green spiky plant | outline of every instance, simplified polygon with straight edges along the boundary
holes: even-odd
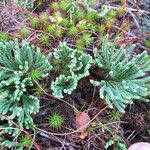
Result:
[[[53,34],[54,34],[56,30],[56,26],[52,24],[53,25],[48,25],[47,28],[48,33]]]
[[[55,50],[53,54],[54,55],[53,66],[53,72],[54,70],[57,74],[61,74],[61,75],[57,77],[55,81],[52,81],[51,87],[54,96],[59,98],[63,98],[63,93],[71,94],[73,91],[74,90],[76,89],[78,81],[84,77],[88,76],[89,74],[89,69],[91,65],[92,61],[92,57],[88,54],[84,53],[81,51],[68,47],[66,42],[62,42],[64,43],[60,43],[59,47],[56,49]]]
[[[113,104],[120,112],[124,113],[125,112],[125,108],[127,104],[131,104],[133,103],[133,99],[136,99],[147,102],[150,101],[146,98],[150,93],[149,89],[150,85],[147,83],[150,81],[150,77],[146,76],[146,72],[150,71],[150,59],[148,56],[146,51],[145,51],[141,54],[139,54],[133,58],[132,57],[132,53],[134,49],[135,45],[134,44],[130,47],[127,50],[125,45],[124,44],[119,48],[118,49],[117,44],[119,40],[117,37],[114,42],[109,42],[108,37],[108,35],[103,38],[102,42],[101,53],[100,51],[99,53],[97,49],[94,49],[95,63],[103,70],[108,74],[104,80],[98,81],[91,80],[91,83],[95,86],[100,86],[100,88],[99,93],[101,98],[104,99],[110,108],[113,108]]]
[[[150,39],[149,39],[145,41],[144,44],[147,48],[150,48]]]
[[[66,0],[61,0],[59,4],[59,8],[64,11],[67,11],[68,7],[68,1]]]
[[[39,37],[41,38],[39,39],[41,44],[45,46],[47,46],[49,42],[49,38],[50,39],[48,35],[47,34],[43,34]]]
[[[118,111],[112,110],[114,111],[109,112],[109,114],[111,118],[111,120],[115,121],[119,121],[121,117],[121,113]]]
[[[9,37],[8,33],[4,32],[0,32],[0,40],[8,40],[8,36]]]
[[[103,35],[106,28],[104,24],[100,24],[102,25],[97,26],[97,30],[100,35]]]
[[[9,148],[9,149],[14,148],[18,150],[23,150],[28,148],[28,150],[31,146],[32,148],[32,140],[29,136],[20,134],[21,135],[16,136],[16,141],[13,141],[13,142],[9,140],[4,139],[3,136],[1,137],[0,138],[1,143],[2,141],[1,146],[3,146]]]
[[[43,12],[40,14],[40,18],[44,21],[48,21],[49,20],[49,16],[47,12]]]
[[[69,27],[70,25],[70,21],[68,20],[70,19],[64,18],[61,22],[60,24],[64,27]]]
[[[25,37],[29,36],[30,32],[29,29],[28,29],[25,27],[24,27],[20,29],[20,34],[24,37]]]
[[[29,148],[31,146],[32,142],[31,138],[29,136],[25,135],[21,137],[20,142],[20,146],[24,148]]]
[[[98,18],[98,14],[97,13],[93,11],[94,12],[87,13],[86,17],[87,21],[89,21],[91,23],[95,22]]]
[[[37,29],[39,26],[39,19],[35,17],[33,18],[31,18],[30,22],[33,27],[33,28]]]
[[[85,32],[82,36],[82,42],[85,43],[86,46],[92,45],[91,44],[93,41],[93,39],[91,35],[92,34],[86,33]]]
[[[62,126],[64,122],[64,120],[63,116],[58,113],[53,113],[53,114],[49,116],[48,121],[50,127],[54,128],[58,128],[62,127]]]
[[[70,26],[69,32],[68,32],[70,36],[76,36],[78,32],[78,28],[74,26],[72,26],[71,28]]]
[[[76,45],[77,49],[82,51],[84,49],[85,45],[85,44],[82,40],[82,38],[80,38],[76,40]]]
[[[58,2],[54,2],[52,3],[51,4],[51,8],[53,11],[57,11],[59,7]]]
[[[61,38],[63,34],[63,29],[62,29],[58,27],[55,29],[55,34],[53,35],[57,38]]]
[[[39,99],[32,94],[34,93],[30,92],[30,91],[36,83],[40,80],[44,78],[48,75],[51,68],[50,61],[49,63],[50,55],[46,56],[41,53],[40,49],[36,48],[32,45],[31,47],[29,43],[25,42],[20,43],[16,40],[17,41],[2,41],[1,39],[0,44],[0,65],[1,63],[0,70],[0,119],[3,120],[11,120],[21,127],[19,128],[28,129],[34,125],[32,118],[32,115],[37,113],[39,110]],[[12,134],[12,138],[14,138],[19,135],[20,131],[19,129],[14,130],[13,128],[14,126],[12,122],[8,121],[9,122],[5,124],[3,128],[7,128],[5,129],[0,131],[1,136],[2,135],[7,133]],[[11,141],[3,139],[2,143],[6,146],[7,146],[6,141],[9,141],[11,144]]]
[[[78,10],[76,14],[74,16],[75,19],[79,21],[80,21],[85,18],[86,14],[84,10]]]

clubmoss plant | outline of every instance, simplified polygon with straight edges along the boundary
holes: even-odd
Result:
[[[63,98],[63,94],[66,93],[64,94],[69,94],[69,95],[76,89],[77,85],[77,80],[78,82],[77,76],[73,75],[75,76],[67,76],[67,77],[63,75],[59,75],[61,76],[57,77],[55,81],[52,81],[51,86],[52,91],[53,89],[53,95],[58,98]]]
[[[123,143],[121,139],[116,140],[115,138],[115,140],[111,139],[110,140],[106,142],[105,148],[106,150],[113,146],[114,144],[115,146],[115,150],[127,150],[127,146],[124,142]]]
[[[55,50],[53,54],[54,56],[54,60],[55,64],[53,67],[53,69],[59,71],[58,74],[63,74],[58,77],[57,77],[55,81],[52,82],[51,87],[54,96],[61,98],[63,98],[63,93],[71,94],[73,90],[75,90],[77,86],[78,81],[83,78],[89,75],[89,69],[91,65],[92,61],[92,57],[88,54],[84,53],[81,51],[68,47],[66,42],[62,42],[64,43],[60,43],[59,47],[56,49]]]
[[[150,85],[147,83],[150,81],[150,77],[146,77],[146,72],[150,71],[150,59],[146,51],[132,58],[132,53],[134,49],[135,45],[134,44],[130,47],[127,50],[124,44],[119,48],[117,48],[117,44],[119,39],[117,37],[113,43],[109,42],[108,37],[108,35],[103,38],[102,44],[102,48],[101,46],[102,51],[101,53],[96,49],[94,49],[94,51],[95,63],[109,75],[103,80],[99,81],[95,81],[91,80],[91,83],[95,86],[100,86],[100,91],[99,89],[100,97],[100,98],[104,99],[110,108],[113,108],[113,104],[120,112],[124,113],[125,111],[125,107],[129,104],[133,104],[133,99],[136,99],[147,102],[150,101],[146,98],[150,93]]]
[[[1,120],[11,120],[15,122],[19,127],[24,129],[28,129],[34,125],[32,117],[32,115],[37,113],[39,110],[39,99],[35,96],[33,95],[32,90],[38,81],[46,77],[51,69],[51,66],[49,61],[50,57],[50,55],[46,56],[41,53],[40,50],[27,42],[24,42],[20,43],[16,40],[17,41],[5,41],[1,40],[0,43],[0,65],[1,63],[0,70],[0,108]],[[11,134],[13,139],[14,138],[20,134],[22,132],[18,129],[13,129],[14,125],[11,121],[7,121],[9,122],[2,128],[7,128],[5,129],[0,131],[0,135],[7,134]],[[2,139],[4,145],[7,147],[7,141],[10,145],[10,141]],[[1,116],[6,116],[6,118]]]
[[[48,122],[50,127],[55,128],[61,128],[64,122],[64,120],[63,116],[58,113],[53,113],[50,117],[49,115]]]

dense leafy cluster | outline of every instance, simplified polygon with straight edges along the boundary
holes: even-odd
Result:
[[[49,61],[50,55],[46,56],[41,53],[40,49],[36,49],[34,46],[30,46],[28,42],[24,42],[20,45],[18,41],[9,41],[11,42],[4,41],[0,41],[0,96],[0,108],[1,120],[5,119],[14,121],[18,125],[22,128],[29,128],[32,124],[33,126],[33,121],[31,115],[37,113],[39,110],[39,99],[31,94],[32,92],[30,91],[30,95],[29,92],[33,86],[35,82],[47,76],[51,68],[50,62]],[[7,130],[3,130],[0,132],[1,134],[8,133],[13,133],[13,131],[9,129],[8,130],[6,129]],[[8,124],[5,125],[6,128],[13,127],[13,123],[9,121],[8,120]],[[13,134],[14,136],[17,134]],[[18,129],[17,132],[19,131]]]
[[[82,52],[72,48],[68,47],[66,42],[62,42],[64,43],[60,43],[59,47],[56,49],[55,50],[53,54],[54,55],[54,59],[53,64],[55,64],[54,68],[53,66],[54,71],[59,72],[57,73],[61,74],[60,76],[56,78],[56,80],[52,82],[51,87],[51,88],[53,91],[53,95],[59,98],[63,98],[63,93],[71,94],[74,89],[76,89],[77,85],[77,84],[80,79],[89,75],[89,69],[91,66],[92,61],[92,57],[88,54]]]
[[[150,94],[149,90],[150,86],[148,83],[150,81],[150,77],[146,77],[146,72],[150,71],[150,60],[148,56],[146,51],[132,58],[132,53],[134,49],[135,45],[133,45],[126,50],[125,45],[123,45],[119,48],[117,48],[118,39],[117,37],[113,43],[112,43],[108,41],[108,36],[105,36],[102,43],[102,50],[101,54],[96,48],[94,51],[95,61],[98,66],[102,69],[108,73],[108,77],[106,80],[98,81],[93,81],[92,79],[91,83],[96,86],[100,86],[100,97],[106,101],[110,108],[113,108],[113,104],[120,112],[125,112],[125,108],[127,104],[131,104],[133,103],[132,99],[136,99],[144,101],[150,101],[144,97],[148,96]]]
[[[49,126],[55,128],[59,128],[63,125],[64,121],[64,120],[63,116],[58,113],[54,112],[51,116],[49,116],[48,120]]]

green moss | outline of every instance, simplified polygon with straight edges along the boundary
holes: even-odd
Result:
[[[59,27],[57,27],[55,31],[54,37],[55,36],[58,38],[62,37],[63,33],[63,29]]]
[[[112,10],[111,9],[108,13],[108,16],[113,18],[116,17],[117,13],[116,15],[116,11]]]
[[[62,20],[60,24],[64,27],[68,27],[70,25],[70,21],[66,18]]]
[[[87,29],[88,28],[85,21],[85,24],[84,22],[80,22],[78,26],[79,30],[82,31]]]
[[[102,34],[103,34],[103,33],[105,30],[105,26],[106,25],[102,24],[97,27],[97,31]]]
[[[74,16],[76,19],[80,21],[85,18],[86,15],[84,11],[80,10],[79,11],[78,10]]]
[[[123,15],[123,14],[125,10],[125,8],[120,6],[121,7],[118,7],[116,11],[117,11],[117,13],[119,16]]]
[[[40,80],[42,77],[42,73],[38,70],[32,70],[31,73],[31,78],[34,80]]]
[[[43,45],[47,45],[49,42],[49,36],[45,34],[42,34],[40,37],[40,43]]]
[[[121,113],[118,111],[114,111],[116,110],[113,111],[109,113],[112,120],[115,121],[119,121],[121,116]]]
[[[150,48],[150,38],[148,41],[147,39],[144,43],[145,46],[149,48]]]
[[[59,8],[63,10],[63,11],[67,11],[68,6],[68,2],[65,0],[61,0],[59,4]]]
[[[29,36],[30,32],[29,29],[28,29],[25,27],[21,28],[20,31],[21,35],[25,37]]]
[[[4,32],[0,32],[0,39],[5,40],[9,39],[8,38],[8,33]]]
[[[39,27],[39,19],[35,17],[33,19],[32,17],[30,21],[32,26],[36,29]]]
[[[58,10],[59,7],[58,2],[53,2],[51,5],[51,9],[54,11]]]
[[[21,143],[19,144],[23,147],[29,148],[32,143],[32,141],[30,137],[26,135],[21,138]]]
[[[49,115],[48,121],[50,122],[48,122],[50,126],[51,127],[55,128],[59,128],[63,125],[64,121],[64,118],[62,117],[63,116],[57,113],[53,113],[50,117]]]
[[[95,22],[98,18],[98,16],[96,12],[90,12],[86,15],[86,19],[90,22]]]
[[[73,36],[77,35],[78,31],[78,28],[74,26],[72,26],[69,30],[69,35]]]
[[[48,13],[47,12],[43,12],[40,14],[40,18],[44,21],[48,21],[49,19]]]
[[[84,49],[85,45],[84,41],[80,38],[81,39],[77,39],[76,42],[77,49],[82,51]]]
[[[61,23],[63,19],[61,15],[62,15],[61,12],[57,11],[55,13],[54,11],[53,17],[55,18],[55,22],[56,24],[60,24]]]
[[[116,15],[116,11],[112,10],[110,10],[105,18],[105,21],[109,23],[113,23],[115,21]]]
[[[91,34],[87,33],[84,33],[82,37],[83,41],[84,41],[86,46],[88,46],[92,43],[93,39],[92,40]]]
[[[114,18],[110,16],[109,16],[105,18],[105,21],[109,23],[114,22]]]
[[[52,71],[56,73],[60,73],[61,68],[61,64],[62,62],[61,61],[56,59],[57,60],[53,60],[52,63],[52,67],[53,65]]]
[[[89,24],[89,28],[88,26],[89,30],[91,30],[92,32],[96,32],[97,28],[98,27],[94,24]]]
[[[55,25],[51,25],[51,24],[47,26],[47,29],[50,34],[54,34],[56,30],[56,26]]]

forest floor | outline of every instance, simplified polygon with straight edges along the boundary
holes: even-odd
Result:
[[[150,142],[150,102],[146,103],[135,100],[133,105],[129,105],[126,109],[126,111],[123,115],[116,110],[109,109],[103,100],[99,98],[98,87],[94,87],[88,80],[99,78],[102,80],[106,76],[102,72],[98,72],[96,67],[92,67],[90,70],[90,75],[84,79],[79,81],[77,89],[70,95],[65,95],[63,99],[58,99],[51,95],[52,91],[49,89],[50,85],[50,81],[56,77],[56,73],[52,73],[40,84],[45,90],[47,92],[40,95],[40,112],[32,117],[36,126],[35,131],[36,135],[35,140],[40,150],[103,150],[107,142],[111,140],[115,142],[110,146],[110,150],[119,150],[119,145],[126,145],[127,147],[136,142]],[[48,53],[53,51],[58,46],[60,41],[67,41],[71,47],[75,47],[76,41],[79,37],[69,37],[65,32],[60,36],[51,36],[50,41],[42,45],[42,41],[40,39],[41,34],[46,33],[42,27],[34,28],[30,25],[30,19],[36,17],[41,21],[39,26],[43,26],[46,24],[51,24],[50,22],[41,19],[41,14],[45,12],[52,16],[53,12],[51,6],[51,4],[58,1],[48,0],[41,3],[37,0],[35,4],[35,8],[32,12],[28,10],[15,5],[14,3],[0,4],[0,32],[7,32],[10,39],[18,38],[18,39],[27,41],[41,48],[43,52]],[[135,49],[135,54],[142,53],[145,49],[150,54],[150,0],[117,0],[111,1],[101,1],[97,4],[93,4],[96,8],[104,4],[110,7],[118,7],[120,6],[125,7],[121,15],[115,19],[115,20],[112,24],[108,26],[105,32],[112,36],[117,35],[121,36],[122,42],[129,44],[134,43],[137,45]],[[76,122],[77,110],[86,114],[92,120],[86,131],[80,132],[76,129]],[[55,113],[60,114],[64,120],[64,123],[58,128],[52,128],[49,124],[48,117]],[[92,32],[93,42],[85,47],[85,51],[91,54],[93,47],[99,46],[98,40],[101,35],[97,37],[96,33]],[[27,36],[22,35],[20,31],[26,26],[30,32]],[[34,134],[29,129],[29,133]]]

